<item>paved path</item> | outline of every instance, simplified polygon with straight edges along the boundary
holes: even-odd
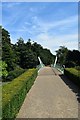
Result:
[[[65,80],[58,75],[60,74],[57,70],[53,69],[53,70],[49,67],[45,67],[41,69],[43,70],[38,71],[40,72],[39,73],[38,77],[37,77],[35,82],[31,89],[27,95],[23,104],[17,116],[17,118],[78,118],[78,102],[75,93],[71,90],[67,84],[66,86]],[[77,91],[77,87],[73,85],[75,88]]]

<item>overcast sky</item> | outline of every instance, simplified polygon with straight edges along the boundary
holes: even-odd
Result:
[[[37,2],[39,3],[33,2],[12,2],[6,2],[2,3],[2,23],[3,27],[7,29],[10,33],[11,37],[11,41],[12,43],[16,43],[18,38],[22,37],[25,41],[26,43],[29,38],[33,41],[35,41],[40,44],[44,47],[50,49],[53,54],[55,54],[55,52],[59,47],[64,45],[65,46],[69,49],[73,50],[74,49],[78,49],[78,3],[76,2],[41,2],[43,3]]]

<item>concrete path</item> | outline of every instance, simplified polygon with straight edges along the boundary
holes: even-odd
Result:
[[[66,83],[66,78],[64,79],[59,76],[60,74],[57,70],[53,69],[53,70],[49,67],[43,67],[39,72],[39,73],[38,77],[37,77],[35,82],[31,89],[27,95],[23,104],[17,116],[17,118],[78,118],[78,103],[76,95],[70,88]],[[76,86],[74,85],[76,91],[78,90]],[[71,82],[70,84],[72,84]]]

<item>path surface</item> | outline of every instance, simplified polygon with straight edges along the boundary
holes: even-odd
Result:
[[[59,72],[57,70],[53,69],[53,70],[49,67],[45,67],[41,69],[43,70],[38,71],[40,72],[39,73],[38,77],[37,77],[35,82],[31,89],[27,95],[23,104],[17,116],[17,118],[78,118],[78,102],[75,94],[64,81],[59,75]],[[73,85],[75,88],[77,91],[77,87]]]

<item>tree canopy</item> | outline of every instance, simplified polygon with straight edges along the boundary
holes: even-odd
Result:
[[[54,59],[54,55],[51,53],[49,49],[44,49],[41,45],[36,42],[35,43],[34,41],[32,45],[31,39],[28,39],[28,40],[25,44],[23,38],[20,37],[15,44],[13,44],[11,43],[10,34],[8,31],[3,28],[2,29],[2,60],[6,62],[7,66],[7,70],[10,71],[14,70],[17,65],[24,69],[32,68],[37,66],[39,64],[38,57],[39,56],[44,64],[47,65],[51,65],[49,64],[53,63]]]
[[[57,63],[59,63],[61,65],[65,65],[65,67],[71,67],[80,66],[80,52],[77,50],[72,50],[72,51],[67,49],[65,46],[60,46],[60,48],[56,51],[58,59]]]

